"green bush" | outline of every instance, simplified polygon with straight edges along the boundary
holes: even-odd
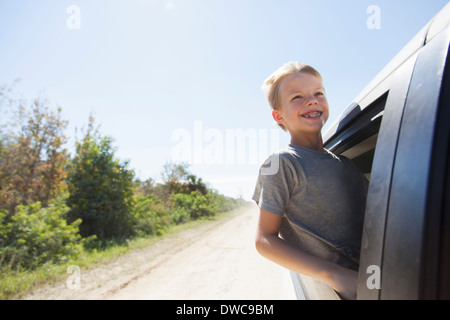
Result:
[[[172,221],[169,211],[161,201],[153,198],[153,196],[139,196],[135,198],[133,210],[133,217],[132,217],[134,228],[134,232],[139,236],[157,234],[155,235],[160,235],[171,225]]]
[[[185,208],[181,207],[178,206],[173,209],[172,216],[172,221],[176,224],[181,224],[189,221],[190,220],[190,216],[189,212],[187,212]]]
[[[0,249],[1,263],[6,265],[15,266],[19,266],[30,269],[49,262],[58,263],[66,260],[70,257],[78,255],[82,250],[82,243],[78,228],[81,220],[74,221],[72,224],[67,224],[64,216],[68,210],[63,201],[59,200],[52,203],[47,208],[42,208],[40,201],[30,205],[21,205],[17,207],[17,213],[7,221],[6,214],[0,212]]]
[[[216,213],[215,206],[211,199],[208,195],[204,195],[197,191],[194,191],[189,194],[177,193],[179,194],[173,194],[172,198],[174,202],[174,206],[175,210],[183,209],[187,213],[190,215],[190,219],[194,220],[200,218],[212,216]]]

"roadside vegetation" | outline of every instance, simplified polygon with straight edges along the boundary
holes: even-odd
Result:
[[[210,188],[198,177],[190,172],[188,165],[181,163],[166,163],[161,170],[161,182],[152,179],[140,180],[126,162],[116,158],[112,137],[102,136],[91,115],[80,139],[76,138],[73,155],[68,151],[66,131],[68,121],[62,119],[61,108],[51,110],[49,102],[41,97],[32,102],[12,98],[8,87],[1,87],[0,92],[0,110],[2,114],[0,133],[0,299],[15,299],[38,282],[49,281],[65,273],[69,265],[87,266],[118,255],[133,248],[149,244],[156,238],[181,225],[188,225],[197,220],[212,219],[221,213],[229,211],[246,204],[244,200],[227,197]]]

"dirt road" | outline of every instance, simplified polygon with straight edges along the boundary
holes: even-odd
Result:
[[[25,299],[167,299],[175,300],[180,299],[259,299],[263,300],[296,299],[288,271],[263,258],[256,252],[253,242],[257,220],[257,207],[252,207],[239,212],[234,213],[232,217],[208,223],[195,228],[167,237],[153,245],[124,255],[105,265],[88,270],[80,270],[81,278],[80,288],[70,290],[65,281],[43,287],[26,296]]]

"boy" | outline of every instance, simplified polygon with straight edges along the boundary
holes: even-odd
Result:
[[[264,86],[272,111],[273,118],[281,128],[290,134],[291,140],[287,148],[271,155],[261,168],[253,197],[260,209],[260,214],[256,238],[256,248],[261,255],[290,270],[325,281],[345,299],[356,299],[357,274],[367,187],[367,181],[357,168],[346,157],[339,157],[324,149],[321,130],[329,116],[329,109],[321,75],[310,66],[294,62],[289,62],[275,72],[265,81]]]

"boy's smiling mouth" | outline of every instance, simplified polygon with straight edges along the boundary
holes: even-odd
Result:
[[[315,119],[321,117],[323,113],[320,111],[316,110],[312,110],[312,111],[302,114],[301,117],[309,119]]]

